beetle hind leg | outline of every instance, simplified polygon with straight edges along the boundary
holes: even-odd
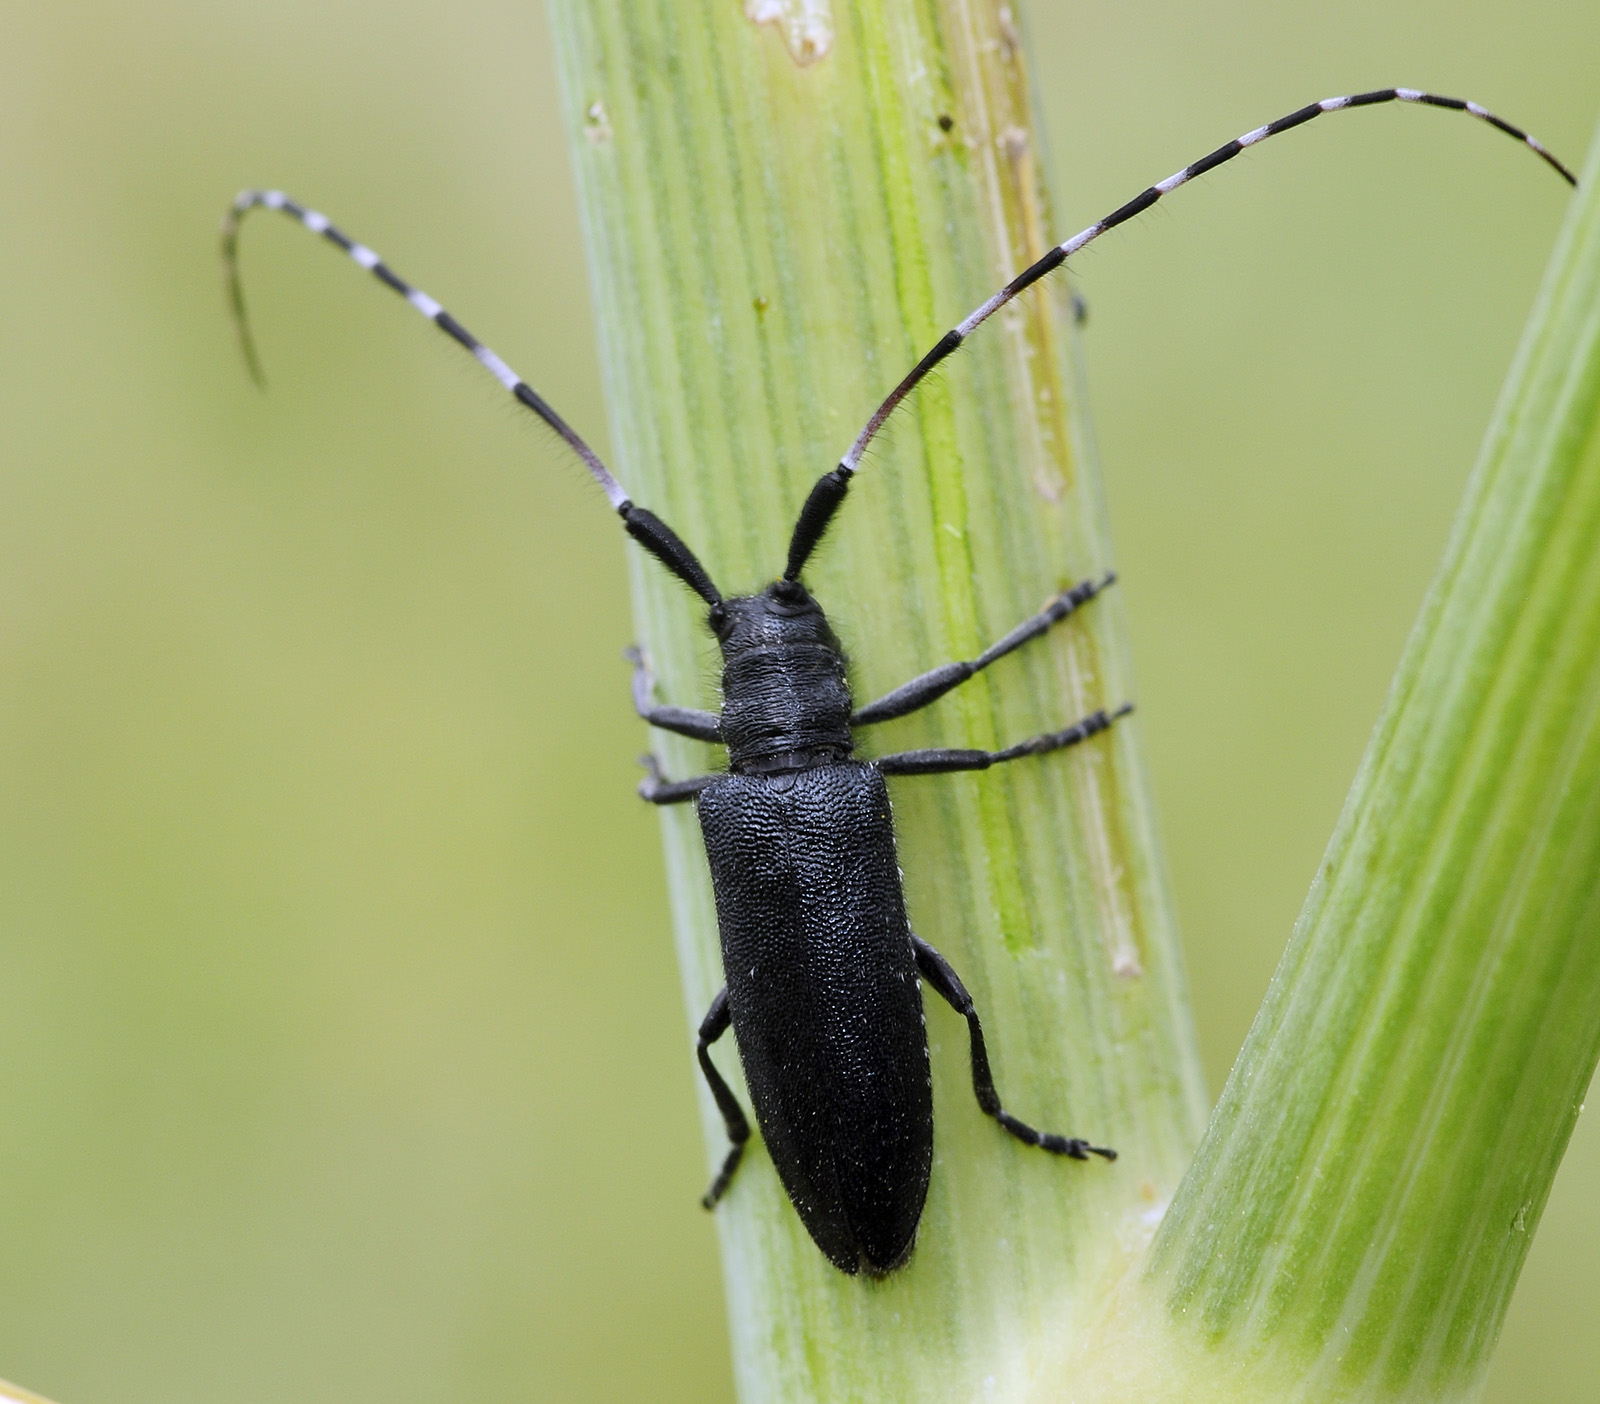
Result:
[[[1005,1111],[995,1087],[979,1018],[970,995],[953,969],[936,949],[913,933],[911,938],[918,967],[925,980],[968,1022],[973,1089],[980,1108],[1011,1135],[1026,1144],[1057,1154],[1086,1161],[1092,1153],[1109,1161],[1116,1159],[1116,1150],[1094,1145],[1083,1139],[1039,1131]]]
[[[701,1200],[704,1209],[711,1210],[725,1193],[741,1160],[750,1135],[749,1122],[737,1099],[709,1058],[709,1047],[729,1029],[731,1022],[727,991],[725,986],[715,998],[698,1031],[697,1060],[724,1121],[731,1145],[722,1166]]]

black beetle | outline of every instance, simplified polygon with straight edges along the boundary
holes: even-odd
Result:
[[[828,1259],[845,1272],[886,1272],[903,1262],[912,1246],[930,1178],[933,1127],[929,1059],[918,976],[925,978],[969,1023],[973,1085],[981,1108],[1025,1143],[1079,1159],[1116,1154],[1078,1139],[1040,1133],[1005,1111],[995,1090],[978,1015],[961,981],[935,949],[912,933],[905,908],[884,776],[969,770],[1073,745],[1107,728],[1126,706],[998,752],[942,749],[905,752],[867,761],[854,759],[852,728],[904,715],[930,702],[1072,612],[1113,580],[1110,575],[1074,586],[972,663],[952,664],[925,674],[865,708],[853,712],[842,653],[819,604],[788,574],[757,595],[712,601],[708,619],[722,649],[724,706],[720,715],[652,705],[649,672],[640,658],[635,673],[635,704],[652,725],[728,746],[729,773],[672,782],[653,770],[640,792],[658,805],[696,800],[713,880],[726,982],[699,1029],[698,1059],[727,1126],[732,1148],[703,1202],[711,1207],[729,1185],[750,1132],[741,1106],[710,1060],[709,1046],[732,1026],[764,1142],[801,1219]],[[790,555],[795,575],[805,554]]]
[[[969,1023],[973,1087],[981,1109],[1026,1144],[1078,1159],[1116,1154],[1082,1140],[1039,1132],[1005,1112],[996,1092],[974,1003],[948,963],[912,932],[904,904],[885,777],[972,770],[1070,747],[1108,728],[1130,704],[997,751],[930,749],[857,760],[852,730],[921,709],[1063,619],[1113,581],[1112,573],[1072,586],[974,660],[938,666],[863,708],[853,709],[841,646],[799,576],[845,495],[867,444],[918,383],[996,311],[1100,235],[1259,142],[1328,112],[1398,101],[1468,112],[1527,145],[1574,185],[1574,175],[1536,140],[1476,104],[1409,89],[1386,89],[1314,103],[1226,144],[1147,190],[1036,261],[941,339],[878,407],[840,463],[815,484],[796,522],[784,575],[758,594],[724,599],[697,558],[660,519],[636,506],[591,448],[537,393],[428,295],[400,280],[371,250],[348,239],[324,217],[276,191],[244,191],[223,220],[223,252],[231,301],[247,362],[259,382],[259,365],[247,330],[236,264],[240,218],[255,206],[279,209],[337,245],[465,348],[581,457],[636,541],[705,601],[724,662],[721,714],[655,704],[648,662],[635,652],[635,708],[652,726],[728,747],[728,773],[671,781],[653,763],[640,793],[656,805],[696,801],[715,890],[726,982],[700,1026],[697,1057],[733,1143],[703,1202],[710,1208],[727,1189],[749,1136],[749,1121],[709,1057],[710,1046],[732,1026],[763,1138],[795,1209],[826,1257],[846,1273],[883,1274],[902,1264],[912,1249],[929,1182],[933,1132],[929,1061],[920,990],[923,978]]]

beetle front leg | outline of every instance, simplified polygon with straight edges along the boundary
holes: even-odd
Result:
[[[1086,1160],[1091,1153],[1115,1161],[1117,1153],[1112,1149],[1093,1145],[1080,1138],[1070,1138],[1038,1131],[1004,1110],[995,1087],[980,1022],[972,999],[957,975],[936,949],[914,934],[911,938],[918,967],[924,978],[968,1023],[970,1038],[970,1058],[974,1092],[981,1109],[993,1118],[1009,1133],[1026,1144],[1075,1159]]]
[[[637,713],[652,726],[710,743],[721,743],[722,737],[719,715],[711,712],[656,704],[653,699],[654,677],[645,654],[636,644],[624,650],[624,658],[633,663],[632,697]]]
[[[740,1162],[750,1134],[749,1122],[735,1096],[710,1060],[709,1047],[732,1026],[726,986],[715,997],[698,1031],[697,1060],[724,1121],[731,1145],[721,1168],[702,1199],[702,1206],[708,1210],[712,1209],[727,1189]]]
[[[638,792],[643,799],[658,805],[684,803],[694,799],[708,786],[720,777],[712,773],[679,781],[667,780],[662,773],[659,760],[652,754],[647,754],[639,759],[649,774],[639,783]]]
[[[878,758],[870,763],[884,775],[923,775],[987,769],[994,765],[1028,756],[1045,754],[1078,744],[1110,728],[1113,723],[1133,710],[1133,703],[1124,703],[1113,712],[1097,711],[1061,731],[1036,736],[1001,750],[992,752],[977,749],[933,748],[896,753]]]

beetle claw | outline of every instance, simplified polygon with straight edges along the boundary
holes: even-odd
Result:
[[[638,759],[640,764],[647,772],[647,776],[638,783],[637,790],[641,798],[652,799],[665,780],[659,759],[654,753],[644,753]]]

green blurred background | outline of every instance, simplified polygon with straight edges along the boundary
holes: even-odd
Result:
[[[256,394],[237,363],[214,270],[217,216],[239,185],[276,183],[323,208],[452,308],[604,447],[606,422],[546,18],[538,0],[259,5],[10,0],[0,11],[0,991],[0,1373],[73,1404],[247,1401],[728,1399],[730,1388],[712,1223],[694,1205],[705,1172],[653,818],[631,796],[644,735],[626,700],[623,537],[584,478],[479,372],[331,251],[269,216],[247,230],[245,265],[272,392]],[[1445,113],[1387,110],[1326,121],[1214,176],[1088,253],[1077,280],[1091,307],[1087,351],[1150,751],[1210,1079],[1220,1086],[1296,913],[1433,566],[1566,201],[1558,182],[1511,143]],[[1587,0],[1178,4],[1037,0],[1029,16],[1065,234],[1227,137],[1316,97],[1401,81],[1477,98],[1581,160],[1600,104],[1600,7]],[[1489,1397],[1577,1404],[1600,1395],[1600,1131],[1581,1120],[1508,1322]]]

